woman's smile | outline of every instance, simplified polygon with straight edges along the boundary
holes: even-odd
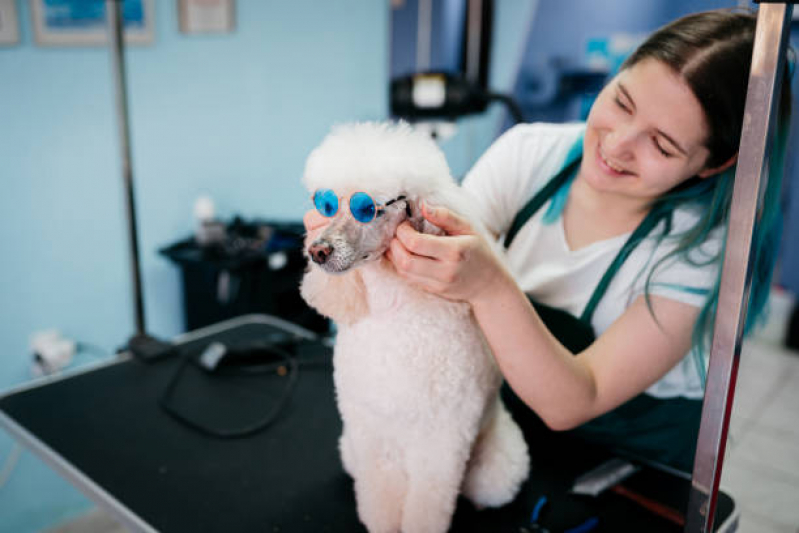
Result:
[[[598,164],[602,170],[609,174],[614,176],[633,175],[633,173],[614,163],[606,157],[600,144],[595,151]]]

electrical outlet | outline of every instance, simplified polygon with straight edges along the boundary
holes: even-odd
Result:
[[[55,373],[61,370],[71,362],[76,351],[76,345],[75,341],[62,337],[60,333],[56,330],[47,330],[34,333],[31,337],[30,346],[33,360],[31,370],[33,375],[38,377]]]

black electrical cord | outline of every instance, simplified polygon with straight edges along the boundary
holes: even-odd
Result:
[[[190,354],[184,356],[166,386],[159,400],[159,406],[172,418],[183,425],[206,436],[223,439],[234,439],[247,437],[261,432],[275,421],[293,392],[299,377],[299,367],[316,365],[321,364],[330,365],[330,358],[320,358],[301,361],[284,349],[275,345],[258,345],[258,351],[276,356],[280,360],[276,362],[215,371],[221,375],[249,376],[275,373],[287,380],[276,402],[264,416],[254,422],[243,427],[231,429],[221,429],[212,427],[191,418],[177,409],[170,401],[186,368],[194,361],[194,356]]]
[[[518,124],[524,122],[524,117],[521,108],[515,100],[510,96],[504,94],[487,92],[485,96],[488,101],[498,101],[504,104],[514,121],[514,124]]]

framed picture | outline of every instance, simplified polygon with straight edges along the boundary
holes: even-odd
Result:
[[[228,33],[233,31],[235,26],[235,5],[234,0],[178,0],[178,7],[179,25],[181,32],[189,34],[216,33]]]
[[[16,6],[16,0],[0,0],[0,45],[15,44],[19,42],[19,24]]]
[[[40,45],[64,45],[68,46],[103,45],[107,43],[107,29],[106,2],[102,0],[89,1],[85,0],[30,0],[36,42]],[[125,44],[151,44],[154,39],[154,0],[125,0],[122,4],[124,19]]]

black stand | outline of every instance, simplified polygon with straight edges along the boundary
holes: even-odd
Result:
[[[146,362],[154,361],[175,353],[174,346],[170,343],[160,340],[145,333],[135,335],[129,339],[126,349],[131,352],[133,356]]]
[[[107,0],[106,5],[111,46],[119,129],[129,240],[129,249],[131,265],[136,333],[128,342],[126,348],[136,357],[148,361],[166,356],[172,353],[172,345],[146,334],[139,254],[130,142],[123,39],[123,18],[120,0]]]

